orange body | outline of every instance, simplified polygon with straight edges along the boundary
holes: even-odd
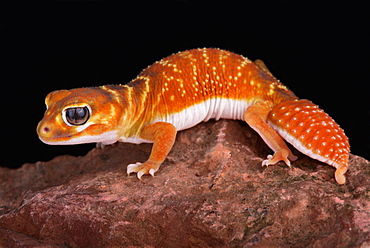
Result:
[[[283,138],[303,153],[313,158],[334,166],[337,170],[335,174],[337,182],[341,184],[345,183],[344,175],[348,166],[349,145],[348,140],[342,129],[329,116],[310,101],[300,100],[271,74],[261,62],[253,63],[245,57],[224,50],[204,48],[185,51],[172,55],[153,64],[139,74],[137,78],[126,85],[112,85],[51,92],[46,98],[47,110],[37,129],[40,139],[47,144],[75,144],[96,142],[108,145],[117,141],[134,143],[153,142],[152,154],[147,162],[128,165],[128,173],[137,172],[140,179],[143,174],[154,174],[166,157],[173,145],[177,131],[185,129],[212,118],[223,118],[244,120],[257,132],[275,153],[263,161],[262,165],[270,165],[282,160],[288,165],[296,159],[283,140]]]

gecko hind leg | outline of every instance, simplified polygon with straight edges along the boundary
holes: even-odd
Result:
[[[269,113],[272,107],[272,103],[269,101],[261,101],[249,107],[246,111],[244,115],[244,119],[250,126],[253,129],[257,132],[268,146],[275,152],[274,155],[268,155],[267,159],[262,162],[262,166],[266,166],[275,164],[280,161],[284,161],[290,168],[291,164],[290,161],[294,161],[298,158],[293,154],[286,144],[282,138],[272,127],[267,124],[266,120]]]

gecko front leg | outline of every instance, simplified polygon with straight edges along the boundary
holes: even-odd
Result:
[[[266,160],[262,161],[262,166],[272,165],[280,161],[284,161],[290,167],[290,160],[294,161],[298,158],[293,155],[291,151],[286,144],[282,138],[272,127],[267,124],[266,120],[269,113],[272,107],[272,103],[269,101],[261,101],[249,107],[246,111],[244,115],[244,119],[261,137],[268,146],[275,152],[274,155],[269,155]]]
[[[142,163],[130,164],[127,167],[127,173],[129,176],[132,172],[136,172],[139,179],[141,179],[142,175],[147,174],[154,176],[154,174],[159,168],[162,163],[165,159],[172,147],[175,141],[177,130],[172,124],[164,122],[156,122],[158,123],[149,124],[143,128],[140,134],[140,138],[148,140],[153,141],[153,145],[151,153],[149,158],[146,162]]]

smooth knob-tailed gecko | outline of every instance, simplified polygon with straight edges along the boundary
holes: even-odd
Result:
[[[183,130],[213,118],[217,120],[221,118],[243,120],[261,136],[264,141],[275,153],[262,162],[263,166],[272,165],[283,160],[289,167],[297,158],[286,145],[284,139],[301,152],[313,158],[336,167],[335,178],[338,184],[344,184],[349,155],[349,142],[344,132],[334,120],[316,105],[307,100],[301,100],[291,91],[272,75],[261,61],[253,62],[242,56],[221,49],[205,48],[179,52],[156,62],[141,72],[136,78],[126,85],[111,85],[50,92],[45,100],[47,109],[43,118],[38,125],[37,130],[39,137],[44,143],[54,145],[64,145],[96,142],[105,145],[119,141],[139,144],[143,142],[153,143],[151,154],[146,162],[127,165],[127,173],[136,172],[139,179],[145,174],[154,175],[174,144],[177,131]]]

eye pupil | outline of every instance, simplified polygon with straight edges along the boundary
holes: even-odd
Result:
[[[65,113],[66,115],[66,119],[70,125],[82,125],[85,123],[86,123],[90,116],[89,109],[86,107],[75,107],[71,108],[68,108]]]

